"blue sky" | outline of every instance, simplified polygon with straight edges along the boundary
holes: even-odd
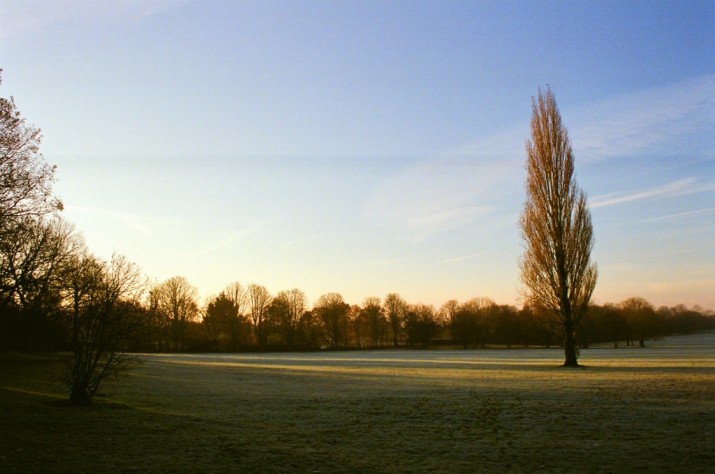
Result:
[[[589,196],[597,242],[592,256],[601,271],[594,299],[601,304],[640,295],[657,304],[715,305],[715,2],[333,1],[171,1],[5,0],[0,8],[0,67],[4,68],[1,95],[12,95],[26,118],[44,130],[43,153],[58,169],[56,190],[66,203],[65,217],[83,233],[91,250],[103,258],[121,252],[158,280],[183,274],[207,297],[233,281],[264,284],[272,293],[298,286],[314,302],[322,293],[340,292],[350,304],[396,291],[409,301],[435,304],[484,296],[505,304],[521,304],[517,261],[523,250],[517,222],[524,201],[524,142],[528,137],[532,98],[540,87],[551,85],[573,142],[578,182]]]

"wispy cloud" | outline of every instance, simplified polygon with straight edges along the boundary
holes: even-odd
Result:
[[[384,182],[372,195],[363,210],[363,218],[369,222],[380,224],[408,234],[411,240],[422,241],[437,233],[455,229],[465,225],[487,214],[492,210],[492,206],[478,198],[497,182],[501,181],[503,172],[498,166],[465,162],[464,160],[444,158],[432,160],[408,167],[399,174]]]
[[[708,208],[690,211],[672,214],[655,218],[647,219],[642,222],[656,222],[696,217],[707,216],[705,215],[715,214],[715,207],[710,207],[712,208]]]
[[[715,74],[690,79],[663,87],[648,89],[599,102],[567,113],[564,117],[568,125],[574,149],[579,159],[600,160],[658,151],[665,144],[675,139],[679,140],[679,151],[683,153],[683,146],[697,146],[697,143],[682,143],[682,136],[698,132],[707,138],[715,126]],[[712,150],[712,139],[709,145],[704,145]]]
[[[485,255],[485,252],[481,252],[477,253],[468,255],[455,257],[443,260],[439,263],[443,264],[447,264],[454,263],[462,261],[469,260]]]
[[[3,0],[0,10],[1,21],[0,38],[8,38],[21,34],[41,32],[48,27],[57,24],[94,24],[105,21],[120,22],[136,22],[157,14],[174,6],[186,3],[191,0],[28,0]]]
[[[74,213],[107,218],[118,222],[128,229],[136,231],[146,236],[150,236],[154,234],[155,226],[161,222],[165,222],[166,219],[149,216],[121,210],[83,206],[67,206],[66,210],[69,214]]]
[[[500,198],[510,189],[518,189],[522,183],[522,155],[523,139],[518,128],[503,131],[432,158],[408,165],[401,172],[382,183],[371,196],[364,207],[362,217],[366,220],[407,233],[410,239],[417,242],[423,241],[438,233],[453,230],[469,224],[490,214],[502,204]]]
[[[377,188],[364,207],[363,218],[408,233],[412,240],[423,241],[437,233],[456,229],[492,214],[503,207],[505,200],[516,201],[523,186],[524,141],[529,137],[529,124],[525,121],[432,158],[412,164]],[[568,110],[562,112],[571,136],[574,150],[578,160],[601,160],[646,153],[654,153],[677,140],[677,145],[669,148],[680,153],[687,153],[683,135],[702,131],[704,137],[715,128],[715,75],[707,75],[659,88],[653,88]],[[591,200],[591,207],[595,208],[635,201],[703,192],[713,189],[715,182],[700,182],[689,178],[654,188],[597,196]],[[694,144],[685,140],[692,147],[713,147],[705,140]]]
[[[597,208],[616,205],[634,201],[663,198],[693,194],[715,190],[715,182],[699,182],[694,178],[686,178],[656,187],[627,192],[621,192],[613,193],[597,196],[591,199],[590,208]]]
[[[213,253],[232,249],[238,246],[239,242],[245,239],[249,235],[258,230],[258,226],[253,226],[244,230],[234,231],[218,237],[210,241],[199,246],[198,248],[187,255],[188,259],[199,259]]]

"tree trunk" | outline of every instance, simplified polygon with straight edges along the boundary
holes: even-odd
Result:
[[[74,382],[75,385],[72,387],[70,395],[70,404],[75,405],[85,406],[90,404],[91,399],[84,388],[79,385],[82,385],[78,382]]]
[[[563,365],[566,367],[578,367],[577,353],[575,339],[573,329],[567,328],[564,333],[564,342],[565,360]]]

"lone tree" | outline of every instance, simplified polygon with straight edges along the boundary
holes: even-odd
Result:
[[[66,304],[70,321],[72,354],[66,377],[66,382],[70,391],[70,403],[78,405],[90,404],[102,383],[126,371],[138,361],[136,357],[126,353],[125,348],[129,339],[144,323],[144,313],[139,302],[146,286],[137,266],[120,256],[114,256],[110,262],[103,262],[88,254],[77,258],[68,268]]]
[[[544,93],[540,89],[537,100],[532,99],[531,140],[526,141],[527,163],[527,176],[525,185],[527,197],[520,223],[526,251],[520,261],[521,278],[527,290],[527,301],[536,307],[547,310],[559,318],[563,332],[565,356],[564,366],[578,367],[575,333],[580,321],[585,313],[597,280],[597,269],[595,264],[590,263],[590,255],[593,245],[593,229],[585,195],[574,179],[574,159],[567,131],[563,125],[552,90],[548,87]]]

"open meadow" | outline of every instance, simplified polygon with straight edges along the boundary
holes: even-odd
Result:
[[[498,472],[712,472],[715,462],[715,333],[653,341],[647,348],[594,348],[581,351],[582,369],[562,369],[562,352],[557,349],[467,350],[399,350],[227,355],[146,355],[142,365],[105,391],[112,395],[86,408],[70,407],[59,383],[60,361],[46,356],[0,355],[0,472]]]

